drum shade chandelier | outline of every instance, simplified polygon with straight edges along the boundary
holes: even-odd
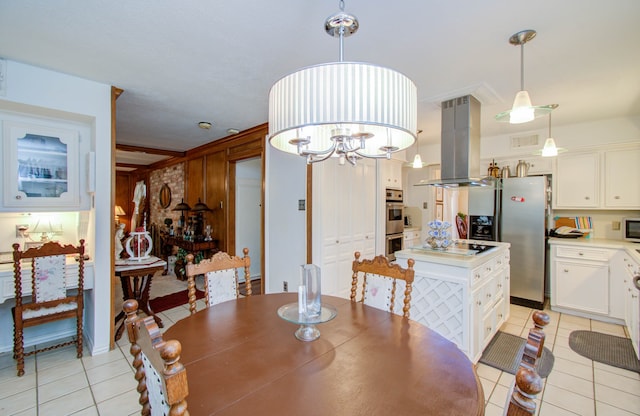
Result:
[[[521,89],[516,95],[511,109],[500,113],[495,116],[496,120],[502,122],[508,122],[512,124],[517,124],[529,122],[537,118],[548,114],[554,109],[553,105],[533,106],[528,92],[524,87],[524,45],[536,36],[536,30],[524,30],[512,35],[509,39],[509,43],[515,46],[520,46],[521,52]]]
[[[277,149],[305,157],[308,163],[323,161],[331,157],[339,157],[341,165],[347,161],[354,166],[358,158],[390,158],[392,153],[406,149],[414,143],[417,123],[417,96],[415,84],[406,76],[391,69],[365,63],[343,62],[343,40],[358,30],[359,24],[355,16],[344,13],[344,1],[339,1],[340,12],[327,18],[325,22],[325,30],[329,35],[339,38],[339,62],[327,63],[304,68],[282,78],[272,86],[269,96],[269,142]]]

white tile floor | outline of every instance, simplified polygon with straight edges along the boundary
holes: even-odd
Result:
[[[28,357],[26,361],[26,374],[22,377],[16,377],[15,363],[10,353],[0,354],[0,415],[4,416],[111,415],[135,415],[140,413],[127,340],[123,337],[118,343],[118,347],[108,353],[93,357],[85,355],[81,360],[76,359],[74,346]],[[555,358],[554,368],[545,383],[545,388],[538,398],[538,416],[590,415],[607,416],[640,415],[640,374],[593,362],[573,352],[568,345],[568,334],[575,329],[585,329],[625,336],[623,327],[548,311],[552,319],[546,330],[546,346],[553,351]],[[480,363],[478,371],[485,392],[487,416],[502,415],[504,403],[514,376]],[[525,338],[531,325],[531,309],[512,305],[511,318],[501,329]],[[189,315],[187,305],[159,313],[166,327]]]

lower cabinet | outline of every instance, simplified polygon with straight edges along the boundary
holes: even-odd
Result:
[[[639,346],[640,340],[640,298],[639,300],[640,290],[634,286],[633,278],[640,275],[640,264],[625,254],[623,262],[625,268],[624,281],[624,309],[625,323],[637,355],[640,360],[640,350]]]
[[[586,264],[573,261],[559,261],[555,261],[554,272],[556,278],[555,293],[555,301],[552,305],[601,314],[606,315],[609,311],[609,269],[607,264]]]
[[[426,325],[457,345],[473,362],[478,362],[483,350],[509,316],[509,251],[507,247],[501,248],[491,258],[472,268],[430,262],[429,256],[417,256],[408,250],[396,253],[397,263],[403,267],[407,267],[407,258],[415,259],[415,276],[411,303],[410,318]]]
[[[403,248],[407,249],[411,247],[418,246],[421,244],[421,230],[405,230],[403,233]]]
[[[603,248],[596,248],[571,245],[553,244],[551,251],[551,306],[553,310],[577,314],[608,316],[610,312],[610,303],[609,292],[610,288],[609,273],[609,261],[614,255],[615,251]]]

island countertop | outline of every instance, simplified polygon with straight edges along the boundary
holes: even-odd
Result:
[[[467,268],[473,268],[498,255],[502,252],[501,248],[509,248],[511,244],[502,242],[473,240],[457,240],[460,242],[472,244],[477,244],[496,247],[498,248],[472,255],[455,254],[450,252],[426,249],[421,246],[411,247],[395,252],[396,258],[405,260],[411,258],[417,261]]]

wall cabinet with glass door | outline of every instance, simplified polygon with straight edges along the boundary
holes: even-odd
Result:
[[[87,198],[82,198],[80,190],[80,175],[81,155],[79,131],[4,120],[2,129],[3,153],[3,210],[27,209],[31,210],[46,209],[80,209]]]

